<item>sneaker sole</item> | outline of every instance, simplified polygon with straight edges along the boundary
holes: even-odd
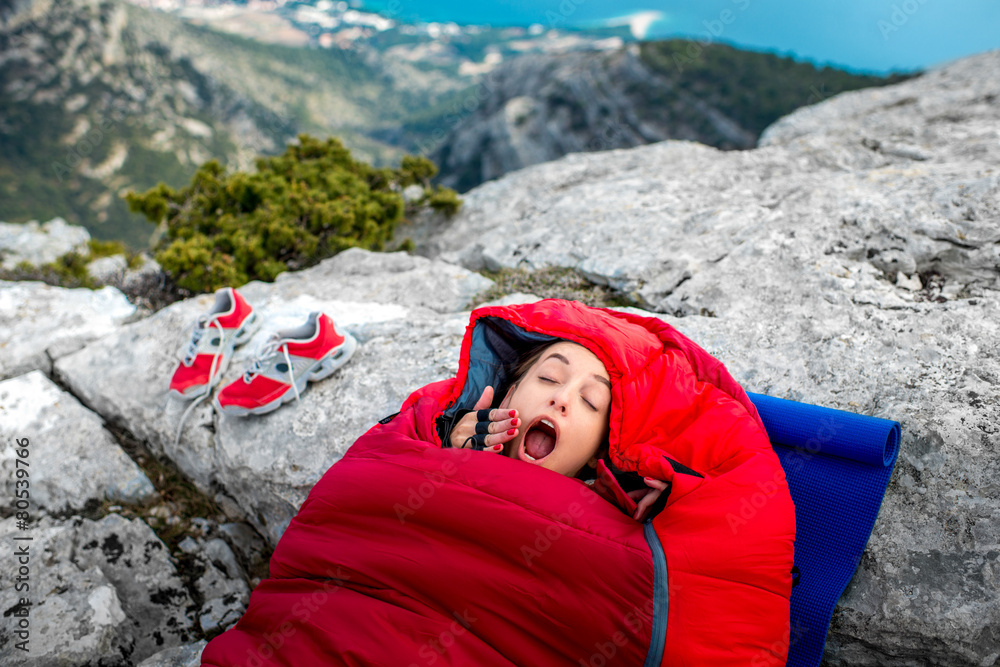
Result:
[[[344,333],[345,342],[331,354],[320,359],[298,378],[295,383],[300,395],[305,391],[308,383],[323,380],[330,376],[350,360],[357,348],[357,342],[350,334]],[[215,407],[222,415],[239,417],[251,415],[262,415],[275,411],[285,403],[294,400],[296,395],[294,389],[290,386],[282,395],[267,403],[254,408],[248,408],[233,405],[224,407],[219,404],[217,396],[213,402]]]
[[[255,310],[245,321],[222,351],[222,357],[211,385],[193,385],[183,392],[170,388],[169,394],[185,399],[193,399],[211,392],[218,384],[227,370],[235,348],[251,340],[260,328],[262,323]]]

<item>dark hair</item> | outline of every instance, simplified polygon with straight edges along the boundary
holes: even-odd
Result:
[[[511,374],[510,386],[513,387],[517,386],[535,363],[537,363],[546,350],[556,344],[562,342],[571,342],[564,339],[557,339],[538,345],[530,349],[519,357],[518,361]]]

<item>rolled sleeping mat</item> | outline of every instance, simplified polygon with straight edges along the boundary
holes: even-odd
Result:
[[[815,667],[820,664],[832,614],[838,600],[855,572],[869,538],[898,455],[901,430],[898,422],[748,392],[759,413],[775,451],[784,469],[796,512],[795,562],[798,579],[791,596],[791,625],[787,666],[792,667]]]

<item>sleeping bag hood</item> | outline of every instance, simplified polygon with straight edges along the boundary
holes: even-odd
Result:
[[[407,398],[399,413],[372,427],[319,481],[281,539],[271,559],[271,576],[253,592],[246,614],[235,627],[210,642],[202,655],[203,665],[501,665],[506,666],[601,665],[784,665],[788,649],[795,513],[782,470],[753,404],[720,362],[661,320],[554,299],[531,304],[475,309],[462,346],[457,377],[422,387]],[[608,463],[590,485],[525,462],[473,450],[445,447],[449,427],[492,385],[499,402],[520,356],[537,346],[560,338],[585,346],[603,362],[612,384]],[[643,524],[627,513],[629,484],[645,475],[669,482],[657,513]]]

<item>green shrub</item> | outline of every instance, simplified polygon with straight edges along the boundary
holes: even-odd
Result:
[[[404,187],[414,184],[427,184],[438,172],[437,166],[427,158],[420,156],[405,155],[401,160],[400,171],[403,177],[401,184]]]
[[[166,228],[156,248],[156,259],[179,287],[195,292],[210,292],[224,286],[239,286],[253,279],[271,281],[284,270],[305,268],[352,246],[378,251],[391,239],[395,226],[407,212],[400,190],[415,183],[430,191],[429,182],[438,168],[421,156],[404,156],[399,169],[379,168],[354,160],[340,141],[331,137],[324,141],[300,134],[298,144],[288,146],[283,156],[257,158],[255,173],[228,172],[214,159],[198,168],[189,186],[175,190],[162,183],[142,194],[127,193],[129,208]],[[439,189],[416,205],[427,205],[454,212],[460,203],[453,190]]]
[[[455,191],[451,189],[437,185],[432,189],[428,187],[425,191],[425,198],[428,204],[434,209],[449,215],[454,215],[460,207],[462,202]]]
[[[99,287],[90,276],[86,268],[90,256],[75,251],[71,251],[51,262],[38,266],[22,260],[12,269],[0,269],[0,280],[9,281],[40,281],[50,285],[71,288],[78,288],[82,287],[94,289]]]
[[[119,241],[103,241],[94,239],[90,239],[87,243],[89,251],[89,256],[91,260],[103,257],[113,256],[118,254],[127,255],[128,253],[124,244]]]

